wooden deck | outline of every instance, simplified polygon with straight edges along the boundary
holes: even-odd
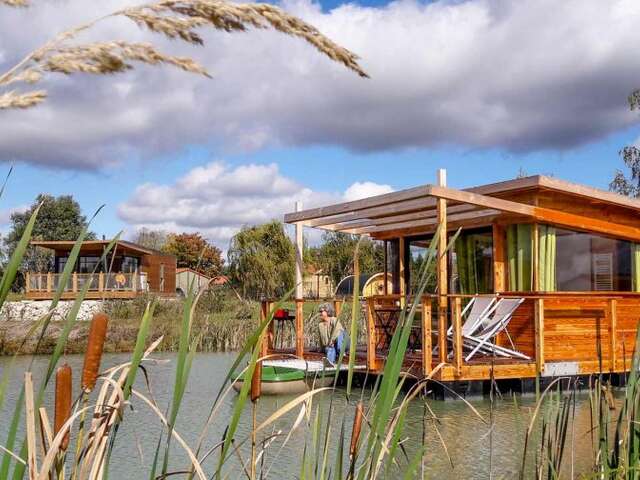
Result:
[[[456,330],[461,328],[460,310],[454,306],[465,298],[458,295],[449,295],[449,301],[452,305],[446,326],[454,325],[453,342],[447,342],[443,356],[432,349],[438,342],[439,320],[429,305],[437,303],[437,298],[425,295],[421,300],[422,307],[413,325],[412,338],[403,363],[403,371],[419,378],[432,374],[432,378],[444,382],[498,379],[506,379],[584,375],[603,373],[621,373],[629,370],[634,349],[638,322],[640,318],[640,293],[607,294],[591,292],[587,293],[534,293],[500,294],[504,298],[516,297],[524,299],[506,329],[516,350],[528,356],[530,360],[479,355],[465,362],[462,343],[456,343]],[[381,327],[375,320],[376,314],[390,315],[394,311],[399,313],[400,307],[395,305],[398,296],[375,296],[368,300],[368,345],[360,345],[356,353],[356,364],[365,366],[370,373],[379,374],[383,371],[389,332],[395,331],[395,325]],[[302,358],[317,360],[324,355],[320,352],[305,348]],[[269,348],[267,353],[296,355],[296,349],[279,349]],[[495,339],[498,345],[511,345],[503,332]],[[427,350],[423,352],[422,343],[427,344]]]

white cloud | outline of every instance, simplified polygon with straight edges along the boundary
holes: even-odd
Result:
[[[142,68],[114,79],[78,75],[72,78],[52,77],[48,84],[51,100],[39,109],[1,114],[0,159],[79,168],[95,168],[122,163],[132,156],[151,157],[177,151],[185,145],[197,143],[252,150],[270,146],[340,145],[350,149],[366,151],[453,144],[476,148],[502,148],[514,150],[564,149],[597,139],[634,123],[638,117],[628,111],[625,100],[630,91],[639,86],[640,57],[631,52],[640,39],[638,0],[483,0],[423,2],[400,0],[378,8],[347,4],[325,13],[309,0],[289,0],[283,5],[362,57],[362,64],[372,77],[366,81],[324,58],[302,41],[271,32],[253,32],[246,34],[206,34],[207,45],[201,50],[154,38],[167,51],[195,56],[215,75],[212,81],[169,69]],[[36,2],[28,11],[3,9],[0,22],[5,59],[0,61],[0,71],[19,59],[29,47],[39,45],[58,31],[126,4],[130,0],[105,0],[87,8],[85,0]],[[152,36],[123,21],[110,21],[85,38],[147,40]]]
[[[275,164],[266,165],[248,164],[232,168],[222,162],[216,161],[203,166],[193,168],[172,185],[144,184],[138,187],[130,198],[118,207],[118,216],[135,230],[144,227],[176,232],[189,231],[199,231],[223,249],[227,248],[229,240],[243,225],[255,225],[274,219],[281,220],[284,213],[293,211],[296,200],[302,202],[305,209],[355,198],[359,195],[372,195],[391,191],[391,187],[370,182],[357,182],[348,187],[344,193],[314,191],[281,174]]]
[[[393,189],[390,185],[373,183],[375,182],[366,181],[364,182],[356,182],[347,189],[344,194],[344,200],[349,201],[356,200],[382,194],[388,193],[393,191]]]

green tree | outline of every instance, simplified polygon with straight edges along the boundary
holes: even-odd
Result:
[[[623,195],[634,197],[640,197],[640,150],[636,147],[631,146],[624,148],[621,152],[622,159],[629,172],[629,177],[622,171],[617,169],[613,179],[609,185],[610,190],[614,191]]]
[[[634,197],[640,197],[640,149],[635,146],[629,146],[622,149],[620,154],[626,167],[629,171],[629,177],[621,170],[616,170],[613,180],[609,183],[609,189],[623,195]],[[640,109],[640,90],[635,90],[628,98],[629,107],[632,111]]]
[[[231,279],[239,288],[245,298],[276,298],[281,296],[293,287],[295,280],[295,247],[286,234],[282,222],[273,221],[262,225],[251,227],[245,227],[232,238],[228,253],[229,273]]]
[[[39,194],[31,206],[26,211],[13,213],[11,217],[11,228],[4,241],[8,257],[10,257],[23,234],[26,226],[33,212],[39,204],[42,204],[34,227],[32,240],[76,240],[87,225],[87,219],[82,213],[80,206],[76,200],[70,195],[64,195],[56,197],[48,194]],[[30,246],[25,255],[23,261],[23,270],[43,272],[51,270],[53,266],[53,253],[49,250]],[[88,240],[95,239],[95,234],[91,232],[86,236]]]
[[[210,243],[199,233],[168,234],[166,243],[162,250],[177,257],[177,266],[191,268],[211,277],[221,274],[223,266],[223,261],[220,249]]]
[[[347,275],[352,275],[355,250],[359,237],[339,232],[325,232],[322,237],[322,244],[312,250],[312,254],[314,265],[330,275],[335,285]],[[384,249],[380,244],[364,237],[361,242],[359,251],[360,273],[365,274],[372,274],[384,270]]]

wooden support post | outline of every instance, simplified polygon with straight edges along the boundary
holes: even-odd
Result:
[[[304,358],[304,320],[303,313],[304,299],[296,299],[295,302],[296,309],[295,316],[296,345],[296,356],[300,358]]]
[[[77,292],[78,288],[78,282],[77,273],[75,272],[73,272],[72,277],[72,290],[75,294]]]
[[[504,226],[496,224],[493,224],[492,232],[493,234],[493,268],[494,292],[498,293],[506,291],[506,264],[505,239],[506,232]]]
[[[303,224],[299,222],[295,224],[296,252],[296,267],[295,306],[296,310],[295,317],[296,347],[296,355],[300,358],[304,358],[304,341],[303,294],[303,250],[304,246],[303,241]],[[298,201],[295,205],[296,212],[302,211],[302,203]]]
[[[447,314],[448,302],[447,298],[448,290],[448,275],[447,254],[446,250],[447,246],[447,204],[446,200],[442,198],[438,198],[437,203],[437,216],[440,227],[439,233],[438,244],[437,278],[438,300],[438,338],[440,362],[443,363],[447,361]],[[446,187],[446,170],[438,169],[438,186],[442,187]]]
[[[534,300],[534,316],[535,342],[536,370],[538,375],[542,374],[545,365],[544,352],[544,298],[538,298]]]
[[[273,340],[273,320],[265,329],[265,333],[263,336],[261,346],[261,351],[260,355],[263,356],[267,355],[270,347]],[[261,304],[259,321],[261,325],[267,318],[270,312],[270,302],[267,300],[262,300]]]
[[[610,371],[612,372],[616,370],[617,330],[617,299],[609,299],[609,334],[610,338],[609,353],[610,353],[609,358]]]
[[[384,263],[383,276],[384,280],[383,289],[383,293],[385,296],[389,294],[388,289],[387,279],[388,277],[388,249],[389,245],[387,240],[384,240],[383,245],[384,243]]]
[[[431,298],[423,294],[421,301],[422,303],[422,374],[426,377],[431,373],[432,369],[432,317]]]
[[[539,292],[541,288],[539,265],[539,226],[537,222],[532,225],[532,251],[531,286],[533,291]]]
[[[31,278],[31,274],[30,272],[26,272],[26,280],[25,278],[26,283],[25,288],[25,292],[28,293],[30,292]]]
[[[377,333],[375,327],[375,306],[373,298],[368,298],[367,301],[367,351],[367,369],[371,371],[376,371],[376,345],[377,339],[376,337]]]
[[[337,318],[340,314],[342,309],[342,301],[337,299],[334,299],[333,302],[334,313]]]
[[[137,290],[138,275],[134,272],[132,273],[131,274],[131,284],[133,292],[136,292]]]
[[[398,256],[399,258],[399,275],[401,302],[400,307],[404,308],[406,296],[408,294],[407,287],[405,280],[405,268],[409,268],[405,264],[405,250],[406,246],[404,237],[400,237],[399,240]]]
[[[103,272],[99,272],[98,279],[98,289],[101,293],[104,289],[104,274]]]
[[[454,366],[456,370],[456,375],[460,376],[462,371],[463,357],[462,323],[462,318],[461,297],[455,297],[452,301],[453,327],[453,348]]]
[[[52,290],[53,280],[51,271],[47,273],[46,288],[47,292],[51,292]]]

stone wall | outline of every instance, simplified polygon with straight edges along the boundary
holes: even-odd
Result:
[[[51,304],[51,300],[26,300],[22,301],[5,302],[0,311],[0,322],[34,322],[40,318],[49,311]],[[92,319],[93,314],[102,310],[102,300],[86,300],[82,302],[77,318],[78,321],[88,321]],[[67,314],[72,307],[74,301],[59,301],[52,318],[53,322],[64,320]]]

